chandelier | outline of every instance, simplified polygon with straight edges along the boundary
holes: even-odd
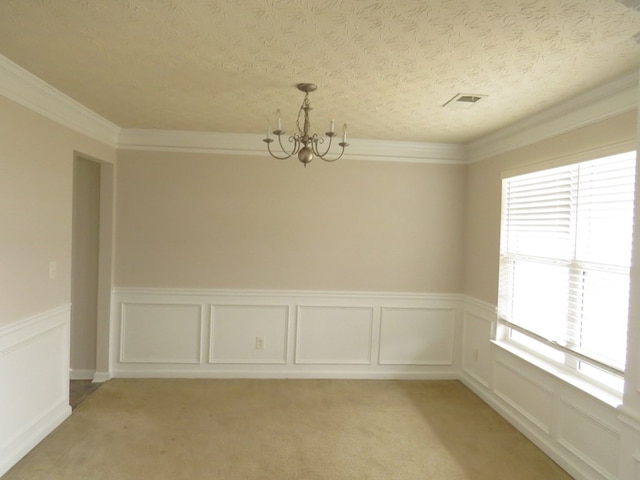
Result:
[[[349,145],[346,141],[347,138],[346,133],[347,124],[344,124],[342,140],[338,145],[343,148],[335,158],[329,158],[329,152],[331,148],[333,137],[337,136],[335,128],[334,118],[331,119],[329,131],[324,134],[330,139],[323,153],[320,151],[321,147],[325,142],[325,138],[317,135],[309,133],[310,125],[309,113],[312,109],[309,100],[309,94],[317,89],[316,84],[306,83],[301,83],[296,86],[300,91],[305,92],[305,96],[298,113],[296,122],[297,132],[288,137],[288,141],[291,145],[288,151],[283,144],[282,137],[285,133],[282,127],[280,115],[280,110],[277,111],[277,128],[271,132],[277,137],[278,143],[282,153],[275,154],[271,148],[271,144],[275,141],[270,136],[270,126],[267,127],[266,138],[262,139],[267,145],[268,150],[272,157],[281,160],[287,159],[297,154],[299,161],[303,163],[305,167],[316,156],[325,161],[332,162],[341,158],[345,149]],[[299,121],[304,113],[304,122],[302,128]]]

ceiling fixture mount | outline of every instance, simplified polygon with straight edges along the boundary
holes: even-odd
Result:
[[[304,92],[305,96],[298,113],[296,122],[297,132],[289,137],[289,143],[293,144],[289,151],[285,148],[282,141],[282,136],[286,133],[282,128],[280,114],[280,110],[276,112],[277,117],[276,122],[278,128],[270,132],[270,126],[267,127],[266,138],[262,140],[267,144],[268,152],[275,158],[281,160],[287,159],[297,154],[299,161],[303,163],[305,167],[316,156],[325,161],[332,162],[341,158],[345,149],[349,145],[346,141],[347,138],[346,133],[347,125],[344,124],[342,140],[338,145],[343,148],[337,157],[333,158],[329,158],[329,153],[332,143],[332,139],[336,136],[334,119],[331,117],[329,131],[324,134],[330,139],[325,150],[321,153],[319,148],[325,141],[324,137],[309,133],[310,127],[309,113],[312,109],[309,100],[309,94],[317,89],[316,84],[306,83],[301,83],[297,85],[298,90]],[[277,137],[279,146],[284,156],[276,155],[271,149],[271,144],[275,140],[269,137],[271,133]],[[302,114],[304,117],[304,122],[301,128],[300,122]]]

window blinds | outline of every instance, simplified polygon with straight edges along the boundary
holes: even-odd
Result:
[[[629,286],[629,273],[631,260],[635,174],[635,151],[605,158],[503,179],[503,207],[500,260],[499,316],[518,330],[560,350],[575,352],[580,360],[592,359],[594,365],[611,367],[614,371],[623,372],[625,363]]]

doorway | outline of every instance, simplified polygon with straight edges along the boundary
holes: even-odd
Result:
[[[109,334],[110,314],[112,241],[113,223],[113,165],[76,153],[73,165],[72,240],[71,291],[70,380],[88,380],[102,382],[109,379]]]

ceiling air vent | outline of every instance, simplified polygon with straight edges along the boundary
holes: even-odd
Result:
[[[458,94],[452,98],[445,103],[443,106],[444,107],[464,108],[463,109],[469,108],[486,96],[487,95],[475,94]]]
[[[620,4],[621,3],[629,8],[633,9],[637,11],[640,11],[640,1],[636,0],[618,0]]]

